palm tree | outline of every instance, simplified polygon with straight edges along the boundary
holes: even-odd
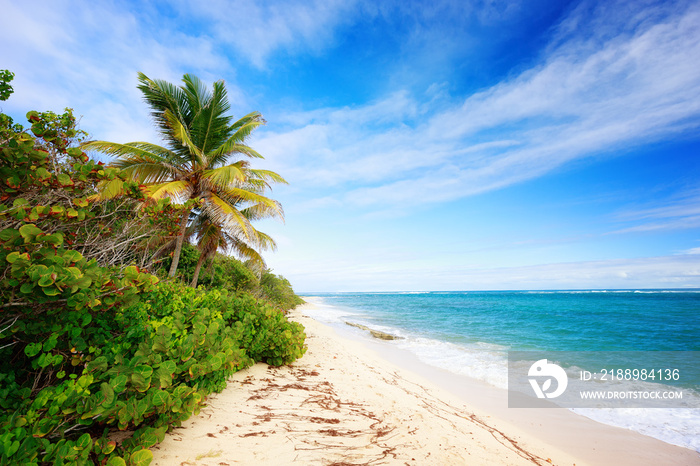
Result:
[[[270,182],[287,183],[275,172],[250,168],[248,159],[263,157],[244,143],[252,131],[265,122],[260,113],[253,112],[234,122],[226,114],[230,108],[223,81],[216,81],[211,93],[196,76],[189,74],[183,76],[183,85],[177,86],[162,80],[153,80],[139,72],[140,89],[167,147],[145,142],[134,142],[121,144],[104,141],[92,141],[84,144],[82,149],[95,150],[118,158],[113,165],[121,169],[132,180],[147,186],[147,193],[154,199],[169,197],[175,202],[183,203],[191,199],[202,199],[196,214],[205,216],[212,225],[216,225],[230,237],[249,245],[259,245],[258,231],[251,226],[251,220],[269,217],[284,218],[280,203],[263,195]],[[169,275],[175,276],[190,214],[186,212],[181,222]],[[237,160],[229,164],[232,156]]]
[[[261,250],[276,249],[276,244],[270,236],[258,230],[254,230],[254,241],[242,241],[240,237],[225,230],[221,226],[204,215],[196,215],[189,229],[190,234],[198,239],[197,244],[200,254],[190,285],[193,288],[197,286],[200,272],[203,265],[207,260],[212,259],[218,251],[235,253],[240,259],[248,261],[251,267],[261,271],[266,268],[266,264],[256,248]],[[242,210],[243,215],[249,215],[249,210]]]

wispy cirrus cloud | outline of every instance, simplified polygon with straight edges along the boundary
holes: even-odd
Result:
[[[522,10],[521,1],[467,1],[439,0],[428,2],[408,2],[389,0],[378,2],[367,0],[313,0],[309,1],[261,2],[250,0],[213,0],[205,3],[177,2],[179,12],[185,12],[189,18],[206,26],[209,35],[215,40],[235,49],[238,54],[260,69],[269,67],[271,58],[276,52],[290,55],[319,54],[336,46],[339,31],[358,22],[370,22],[378,18],[385,22],[407,24],[408,34],[400,39],[406,41],[404,52],[421,44],[429,46],[438,40],[443,48],[457,47],[453,38],[444,33],[446,28],[456,31],[464,28],[463,22],[472,20],[488,25],[513,19],[516,13]],[[432,49],[431,55],[441,54],[442,50]]]
[[[625,225],[609,234],[619,234],[635,232],[645,232],[688,229],[700,227],[700,188],[694,187],[674,193],[672,196],[655,199],[652,204],[648,205],[629,207],[617,213],[614,220]]]
[[[202,3],[179,2],[180,9],[206,23],[212,38],[233,47],[242,56],[246,58],[256,67],[265,69],[270,55],[278,51],[299,51],[318,53],[333,44],[335,28],[353,19],[357,1],[337,0],[326,0],[275,2],[259,2],[251,0],[214,0]]]
[[[300,182],[315,180],[339,187],[334,195],[342,202],[364,206],[379,204],[431,203],[449,201],[538,177],[576,159],[617,151],[665,138],[689,136],[700,124],[700,51],[700,6],[683,2],[668,8],[631,9],[628,16],[608,15],[605,7],[592,11],[575,9],[563,23],[539,63],[511,78],[464,99],[459,105],[449,105],[444,100],[428,104],[428,97],[398,93],[369,105],[296,114],[296,128],[278,133],[268,132],[260,142],[273,157],[294,161],[281,169]]]

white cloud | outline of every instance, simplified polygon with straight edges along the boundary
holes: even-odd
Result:
[[[384,181],[404,172],[434,165],[445,155],[451,155],[453,151],[437,153],[434,145],[428,157],[422,149],[423,143],[413,139],[413,130],[410,125],[420,112],[416,101],[403,92],[397,92],[380,101],[352,108],[335,108],[287,114],[280,123],[293,127],[283,132],[273,132],[267,129],[261,130],[252,143],[280,173],[284,173],[300,185],[313,185],[334,186],[351,181],[372,182]]]

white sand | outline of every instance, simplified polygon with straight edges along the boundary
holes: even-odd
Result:
[[[503,392],[484,385],[472,384],[463,393],[438,371],[423,373],[433,380],[390,363],[364,344],[338,336],[333,329],[304,316],[303,306],[289,316],[306,327],[308,350],[304,357],[289,366],[275,368],[260,364],[234,375],[223,392],[209,398],[207,408],[167,436],[163,442],[154,448],[154,465],[285,465],[290,464],[337,465],[492,465],[675,464],[700,464],[697,453],[627,431],[599,424],[564,410],[508,410],[502,405]],[[521,411],[546,411],[541,418]]]

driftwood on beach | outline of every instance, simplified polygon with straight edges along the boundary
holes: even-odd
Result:
[[[355,327],[365,331],[368,331],[373,337],[384,340],[392,340],[401,339],[404,337],[395,336],[388,333],[375,330],[371,329],[366,326],[359,324],[345,321],[347,325]]]

